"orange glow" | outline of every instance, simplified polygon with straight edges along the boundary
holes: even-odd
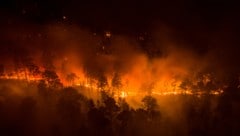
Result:
[[[198,95],[202,95],[205,93],[201,92],[194,92],[190,90],[184,90],[179,87],[182,82],[180,79],[175,79],[172,77],[168,75],[164,77],[161,77],[157,80],[156,78],[154,84],[145,86],[142,86],[145,80],[141,80],[145,78],[143,78],[140,71],[137,70],[132,73],[123,75],[121,80],[123,80],[122,85],[118,90],[125,90],[118,93],[117,92],[119,91],[113,92],[115,93],[115,97],[119,98],[127,98],[128,96],[135,97],[149,93],[156,95],[164,96],[165,95],[179,95],[183,94],[188,95],[192,95],[196,94]],[[66,80],[63,73],[57,73],[57,75],[59,75],[60,79],[64,86],[81,86],[90,89],[94,92],[98,92],[99,90],[98,86],[97,85],[97,81],[86,76],[85,75],[82,70],[78,70],[79,71],[73,71],[78,74],[76,74],[76,78],[72,81],[71,82]],[[23,71],[25,72],[21,72],[12,74],[4,74],[6,75],[0,77],[2,79],[6,79],[23,80],[31,82],[33,81],[36,82],[43,79],[42,77],[38,75],[38,76],[31,75],[29,71]],[[216,96],[224,92],[220,89],[216,90],[212,90],[208,93]],[[109,85],[104,88],[107,90],[113,90],[114,86]],[[111,77],[107,77],[109,83],[110,82],[112,77]],[[207,81],[205,82],[210,82],[210,79],[206,79]],[[76,67],[75,70],[77,70],[78,69]]]
[[[211,73],[218,69],[217,64],[212,65],[210,60],[212,56],[210,53],[200,57],[194,50],[178,46],[174,39],[163,34],[154,33],[145,35],[145,34],[134,37],[126,35],[120,35],[110,30],[99,32],[93,32],[74,25],[54,24],[50,24],[39,30],[39,36],[37,39],[27,40],[23,42],[16,39],[17,35],[14,31],[9,31],[8,37],[13,40],[13,44],[20,45],[26,45],[25,52],[17,51],[19,55],[14,55],[6,56],[6,60],[2,59],[2,62],[4,74],[0,76],[1,79],[11,79],[22,80],[30,82],[32,81],[36,82],[43,79],[41,74],[46,70],[50,69],[45,65],[49,63],[53,68],[49,70],[55,71],[64,87],[75,87],[82,91],[88,92],[89,96],[97,94],[101,89],[109,92],[117,98],[122,98],[139,97],[145,95],[159,95],[163,96],[168,95],[203,95],[206,93],[213,95],[218,95],[223,93],[224,87],[222,82],[211,81],[217,79],[223,80],[225,73],[220,70],[213,74]],[[39,66],[40,75],[32,75],[25,66],[25,59],[29,57],[38,68]],[[112,84],[115,73],[119,74],[119,85]],[[102,86],[99,85],[99,76],[103,76],[107,83]],[[19,35],[27,34],[25,30],[19,31]],[[68,17],[64,15],[63,19],[68,21]],[[211,83],[214,86],[211,89]],[[148,47],[148,39],[150,47]],[[199,78],[197,74],[201,74]],[[182,84],[186,82],[186,86]],[[212,78],[213,75],[217,77]],[[24,54],[26,52],[29,54]]]
[[[121,92],[119,97],[124,98],[128,97],[127,96],[127,93],[123,91]]]

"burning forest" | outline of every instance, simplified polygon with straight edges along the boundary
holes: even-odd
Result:
[[[0,21],[0,135],[4,136],[15,135],[63,135],[117,136],[124,135],[134,135],[147,136],[164,135],[168,136],[177,135],[191,136],[220,135],[239,135],[240,122],[240,82],[238,38],[238,25],[234,19],[235,15],[232,8],[227,7],[223,9],[215,8],[219,12],[219,16],[215,16],[215,11],[207,7],[208,16],[195,3],[189,3],[197,9],[190,8],[186,1],[176,7],[166,2],[167,8],[163,6],[155,7],[156,3],[135,5],[135,3],[113,2],[111,6],[109,2],[83,4],[73,0],[66,5],[64,0],[57,4],[49,2],[26,2],[15,1],[3,3],[0,12],[4,21]],[[161,13],[169,9],[173,11],[165,14]],[[185,14],[185,20],[180,19],[181,14]],[[191,13],[197,14],[199,18],[195,17]],[[125,10],[120,9],[125,6]],[[92,7],[90,11],[87,7]]]

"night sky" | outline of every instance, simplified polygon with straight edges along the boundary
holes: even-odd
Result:
[[[231,23],[235,28],[238,23],[239,11],[237,4],[231,1],[223,0],[222,1],[216,0],[191,1],[186,0],[162,1],[155,1],[153,0],[143,1],[132,0],[134,1],[122,0],[112,0],[105,1],[90,0],[86,1],[70,0],[32,0],[1,0],[1,16],[6,20],[11,19],[12,16],[22,20],[34,23],[45,23],[53,21],[62,21],[64,15],[69,23],[76,23],[91,28],[101,29],[110,28],[119,31],[140,31],[148,28],[158,22],[163,22],[180,30],[187,30],[192,29],[195,27],[202,27],[205,29],[213,30],[223,23]]]
[[[195,1],[185,0],[163,1],[158,1],[150,0],[142,1],[135,0],[131,1],[127,0],[104,1],[90,0],[85,1],[73,0],[7,0],[3,0],[0,2],[1,26],[2,30],[10,31],[7,29],[25,24],[42,26],[53,23],[60,23],[68,25],[76,25],[94,32],[99,32],[110,31],[115,34],[125,35],[131,37],[136,37],[142,34],[146,34],[151,43],[152,31],[159,26],[166,26],[171,29],[171,37],[177,44],[177,46],[194,50],[196,53],[201,55],[206,53],[213,48],[219,50],[221,59],[234,66],[235,68],[239,55],[238,56],[239,48],[239,35],[240,11],[235,1],[220,0],[207,0]],[[152,47],[144,47],[143,50],[147,49]],[[5,39],[1,37],[1,41],[5,41]],[[149,44],[146,46],[153,46]]]

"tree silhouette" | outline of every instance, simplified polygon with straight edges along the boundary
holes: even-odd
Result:
[[[146,96],[142,99],[144,111],[145,109],[147,113],[147,117],[149,121],[154,121],[155,118],[159,118],[160,116],[159,108],[157,102],[157,100],[153,97],[149,95]]]
[[[83,100],[83,96],[78,93],[77,90],[76,90],[72,88],[66,88],[61,91],[60,97],[58,101],[57,107],[59,112],[62,116],[63,118],[70,119],[70,121],[72,121],[76,120],[78,115],[80,114],[81,102]]]
[[[61,82],[60,81],[59,77],[58,76],[54,71],[46,70],[45,70],[42,75],[43,79],[45,80],[47,85],[49,86],[47,87],[57,88],[61,88],[63,86]]]
[[[38,66],[31,62],[30,61],[27,65],[26,63],[27,68],[30,73],[28,74],[35,76],[37,76],[41,74],[41,71],[40,71]]]
[[[179,86],[181,89],[186,90],[187,90],[193,86],[192,81],[191,83],[190,79],[184,79],[180,85]]]
[[[120,75],[116,72],[113,77],[111,84],[113,88],[113,92],[117,92],[117,96],[120,97],[120,90],[119,90],[122,86]]]
[[[107,86],[108,88],[108,83],[107,78],[103,75],[102,74],[98,77],[98,81],[97,85],[99,90],[102,91],[108,91],[107,88],[108,90]]]
[[[109,95],[107,92],[103,91],[101,91],[101,99],[103,103],[103,105],[106,110],[107,114],[111,114],[110,115],[114,114],[115,111],[116,113],[119,109],[118,105],[116,103],[115,99],[110,96]]]
[[[129,105],[126,101],[125,98],[119,98],[118,104],[123,112],[125,110],[127,110],[125,111],[130,110],[130,106]]]
[[[87,115],[88,119],[89,128],[90,130],[90,134],[94,136],[101,135],[109,135],[110,131],[109,132],[110,121],[105,115],[103,111],[99,109],[94,107],[95,108],[90,109],[90,110]],[[92,131],[93,130],[95,131]]]
[[[69,73],[71,74],[67,74],[66,79],[71,85],[73,85],[77,77],[78,76],[74,73]]]
[[[158,106],[157,104],[157,100],[153,97],[149,95],[145,96],[142,100],[143,104],[143,108],[147,111],[152,111],[157,110]]]
[[[115,73],[112,80],[111,84],[112,86],[117,88],[118,89],[122,86],[121,79],[120,75],[117,73]]]

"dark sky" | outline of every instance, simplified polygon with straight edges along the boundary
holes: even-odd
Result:
[[[59,22],[69,24],[76,24],[82,27],[95,31],[111,30],[115,33],[126,34],[137,34],[141,32],[150,31],[159,24],[165,24],[173,30],[174,30],[174,40],[179,43],[186,43],[187,47],[194,48],[200,53],[208,50],[210,44],[209,39],[214,42],[214,36],[218,44],[212,45],[215,48],[228,48],[230,53],[238,51],[239,39],[238,41],[240,18],[240,10],[236,2],[229,0],[198,0],[194,1],[188,0],[175,0],[171,1],[149,0],[78,0],[1,0],[0,3],[1,27],[3,28],[7,27],[18,26],[20,22],[27,22],[27,24],[45,25],[46,24]],[[66,16],[66,20],[62,18]]]
[[[104,1],[96,0],[23,0],[1,0],[1,11],[5,18],[12,16],[35,23],[44,23],[52,21],[57,21],[61,20],[63,16],[67,17],[68,21],[78,23],[87,27],[102,28],[121,29],[118,31],[131,29],[133,30],[146,29],[158,20],[179,29],[189,29],[195,25],[199,25],[198,22],[207,27],[214,29],[214,26],[220,22],[227,20],[233,23],[238,20],[239,17],[237,4],[228,0],[197,0],[199,1],[183,0],[164,1],[156,0],[102,0]]]
[[[161,0],[111,0],[113,1],[81,0],[0,0],[0,14],[1,18],[0,23],[0,42],[1,46],[0,54],[5,54],[16,53],[9,50],[9,46],[13,46],[13,50],[20,51],[14,47],[29,46],[37,48],[38,43],[41,48],[45,48],[45,45],[52,46],[54,42],[46,38],[47,43],[41,44],[37,39],[34,43],[34,38],[29,38],[14,40],[14,36],[23,37],[22,31],[26,33],[30,32],[39,31],[50,24],[65,24],[67,27],[72,25],[92,31],[97,32],[102,32],[109,30],[114,34],[119,35],[123,35],[131,38],[145,32],[151,39],[143,44],[139,44],[141,51],[150,56],[155,53],[163,54],[161,42],[167,41],[164,39],[170,39],[169,43],[173,43],[180,48],[190,49],[201,58],[207,57],[207,62],[210,66],[212,71],[218,70],[232,72],[239,72],[240,66],[239,62],[240,58],[239,52],[240,44],[239,36],[240,34],[240,10],[237,3],[230,0],[199,0],[195,1],[187,0],[159,1]],[[79,33],[70,32],[71,38],[76,38],[73,40],[78,40],[80,36],[74,36]],[[68,44],[63,44],[63,48],[67,48]],[[168,36],[168,30],[171,30],[171,34]],[[57,42],[61,42],[61,38],[59,38]],[[166,26],[166,30],[161,26]],[[9,33],[9,37],[5,36]],[[81,48],[80,43],[78,48]],[[7,50],[2,52],[2,49]]]

